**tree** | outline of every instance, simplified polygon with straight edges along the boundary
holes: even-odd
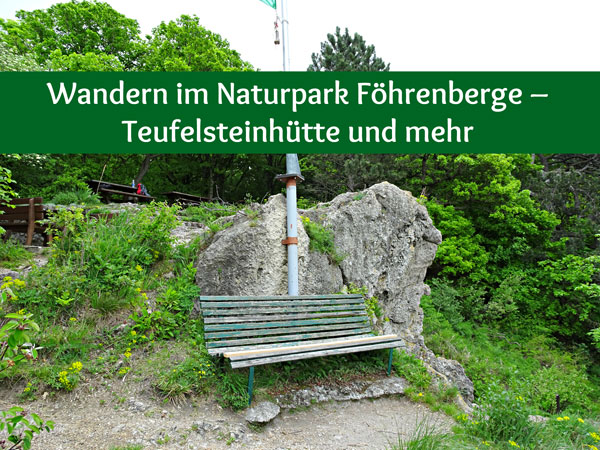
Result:
[[[0,34],[0,38],[20,54],[32,53],[38,63],[42,64],[47,61],[55,50],[60,50],[62,55],[70,55],[74,53],[85,55],[90,53],[111,55],[118,59],[126,69],[134,68],[143,46],[139,38],[139,26],[136,20],[130,19],[113,9],[109,4],[93,0],[73,1],[56,4],[49,8],[30,11],[20,10],[16,14],[19,21],[0,19],[0,30],[5,32]]]
[[[44,69],[29,55],[20,55],[17,53],[4,42],[0,41],[0,72],[11,71],[41,71]]]
[[[228,42],[219,35],[208,30],[199,24],[199,17],[183,15],[175,21],[163,22],[153,30],[151,36],[147,36],[148,48],[143,60],[142,70],[147,71],[241,71],[252,70],[252,66],[247,62],[242,60],[238,52],[231,49]]]
[[[351,37],[346,27],[344,34],[342,35],[338,26],[334,35],[328,33],[327,40],[321,43],[321,50],[319,54],[312,53],[312,63],[307,70],[316,72],[323,71],[389,71],[389,64],[387,64],[380,58],[376,56],[375,47],[372,45],[367,45],[362,36],[356,33]]]
[[[76,53],[67,55],[63,55],[61,51],[57,49],[50,54],[51,68],[56,71],[97,72],[114,72],[123,71],[124,67],[120,60],[115,55],[99,54],[89,52],[84,55]]]

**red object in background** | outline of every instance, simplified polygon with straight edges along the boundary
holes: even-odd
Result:
[[[141,195],[142,191],[141,193],[141,183],[138,183],[137,186],[137,194]]]

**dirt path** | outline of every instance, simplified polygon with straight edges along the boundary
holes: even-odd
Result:
[[[269,450],[298,449],[383,449],[398,441],[399,436],[405,438],[411,436],[418,422],[425,420],[442,432],[450,428],[452,420],[440,413],[433,413],[424,406],[396,396],[374,400],[323,403],[299,410],[285,410],[274,420],[263,428],[249,427],[243,413],[236,413],[223,409],[210,399],[178,406],[169,405],[144,397],[126,399],[115,395],[94,393],[86,395],[67,395],[52,399],[40,400],[25,406],[47,420],[56,421],[55,431],[34,439],[34,449],[55,450],[89,449],[107,450],[117,446],[141,445],[143,449],[222,449],[239,448]],[[0,410],[10,406],[5,398],[0,398]]]

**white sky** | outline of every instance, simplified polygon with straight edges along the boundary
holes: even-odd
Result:
[[[287,0],[290,24],[291,70],[304,71],[310,63],[310,54],[319,51],[321,42],[339,26],[361,34],[369,44],[374,44],[378,55],[391,64],[391,70],[442,70],[600,70],[600,0],[411,0]],[[182,14],[196,14],[205,27],[227,39],[243,58],[262,70],[282,71],[281,47],[273,44],[275,11],[258,0],[104,0],[124,15],[138,20],[144,34],[161,22],[174,19]],[[0,0],[0,18],[13,18],[16,10],[46,8],[58,0]]]

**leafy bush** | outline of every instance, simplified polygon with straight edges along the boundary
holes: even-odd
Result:
[[[335,248],[333,231],[316,222],[312,222],[308,217],[301,217],[301,219],[305,230],[310,240],[309,249],[327,255],[334,264],[339,264],[344,260],[345,256],[339,254]]]
[[[143,300],[144,294],[138,291],[150,267],[156,262],[169,258],[173,251],[171,231],[177,224],[176,207],[169,207],[163,204],[153,203],[136,213],[124,212],[115,216],[111,219],[103,218],[92,220],[79,208],[57,210],[49,220],[56,238],[51,243],[51,256],[47,266],[32,272],[32,289],[23,299],[24,304],[33,303],[50,305],[56,304],[66,311],[77,305],[88,304],[105,312],[111,311],[122,305]],[[119,295],[119,302],[114,298]]]
[[[174,366],[161,374],[155,384],[156,389],[163,394],[166,398],[174,399],[194,393],[201,393],[207,390],[211,379],[214,373],[214,368],[210,359],[207,354],[197,354],[189,356],[182,362]]]
[[[99,196],[91,191],[88,187],[59,192],[49,202],[58,205],[87,205],[91,206],[98,205],[101,203]]]
[[[0,265],[7,268],[12,269],[19,267],[29,262],[33,259],[32,254],[23,247],[23,245],[13,238],[11,238],[5,241],[0,240]]]

